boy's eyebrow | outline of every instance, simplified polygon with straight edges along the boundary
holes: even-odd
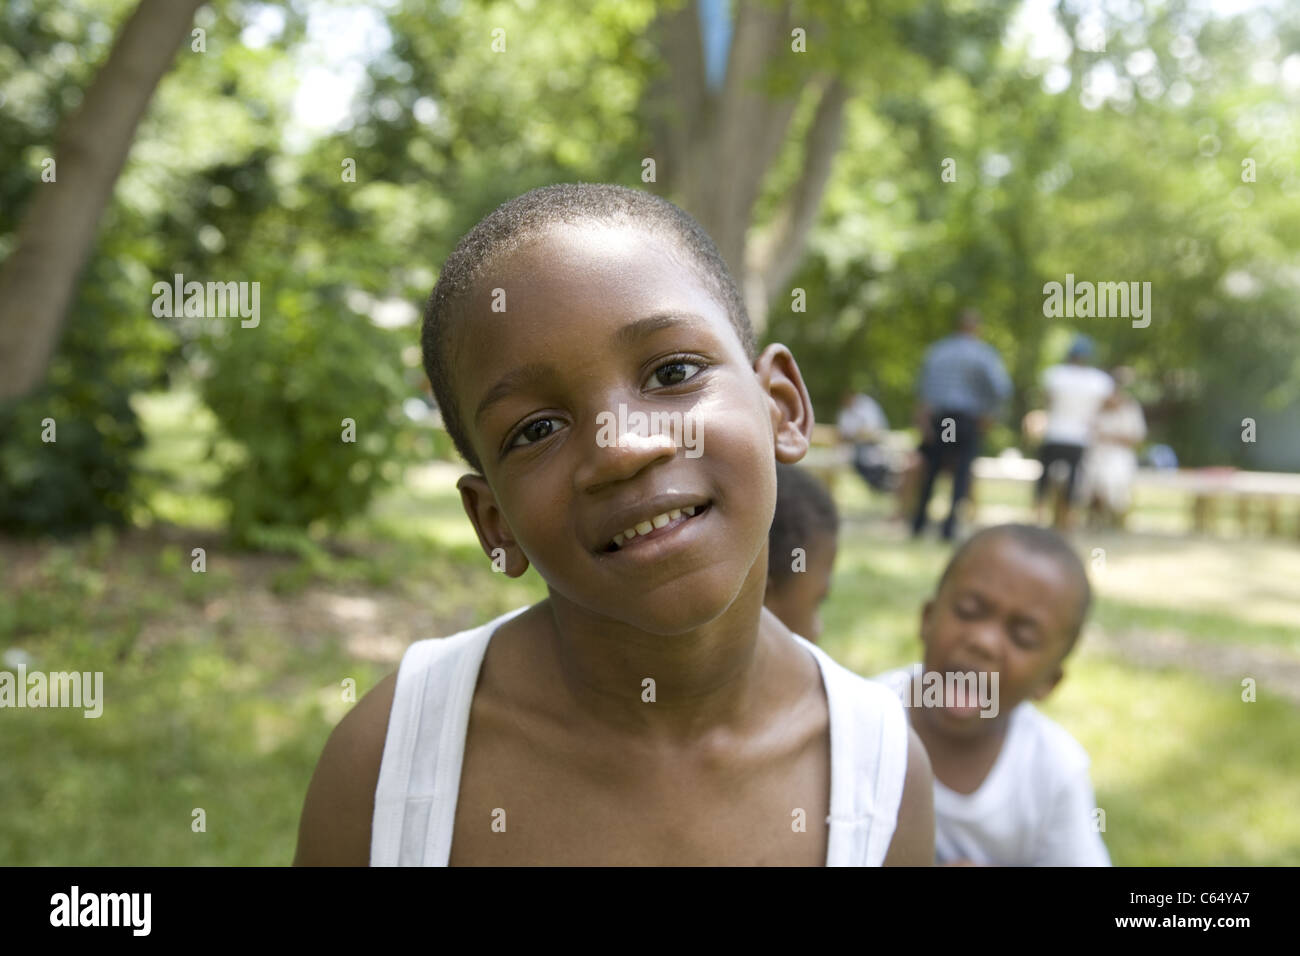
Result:
[[[551,371],[548,365],[538,362],[531,362],[513,369],[496,382],[485,394],[481,400],[475,413],[475,422],[479,422],[487,409],[505,398],[511,393],[521,388],[536,383],[550,376]]]
[[[691,313],[665,311],[654,313],[626,324],[617,329],[613,335],[614,344],[625,347],[636,344],[654,333],[670,327],[704,321],[702,317]]]

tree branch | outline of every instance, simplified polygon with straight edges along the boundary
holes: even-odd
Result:
[[[687,168],[684,195],[692,212],[713,237],[728,264],[739,279],[743,276],[745,243],[754,205],[769,167],[777,153],[797,103],[797,95],[774,97],[762,85],[774,60],[789,54],[791,3],[785,2],[778,8],[751,0],[737,3],[735,27],[724,84],[713,121],[700,137],[704,146],[698,159]]]
[[[771,224],[751,243],[746,272],[761,279],[761,294],[765,300],[775,296],[786,284],[801,260],[807,237],[815,221],[842,137],[845,107],[851,95],[847,86],[837,77],[832,77],[825,84],[805,142],[804,159],[799,178],[779,209]],[[763,315],[751,315],[752,320],[763,324],[767,301],[762,301]]]

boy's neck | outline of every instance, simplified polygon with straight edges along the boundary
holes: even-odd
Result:
[[[910,723],[925,746],[936,779],[950,789],[963,794],[973,793],[981,786],[991,770],[1005,742],[1014,707],[1008,708],[994,718],[978,718],[977,733],[959,734],[941,725],[935,714],[924,708],[911,707],[909,711]]]
[[[757,712],[756,701],[762,700],[764,712],[781,703],[770,698],[781,686],[790,687],[799,681],[782,679],[782,670],[791,668],[792,651],[816,668],[816,662],[785,635],[775,619],[762,613],[766,574],[752,575],[726,613],[692,632],[676,635],[652,635],[620,622],[598,618],[554,593],[538,610],[550,622],[551,656],[560,681],[583,713],[613,731],[683,743],[722,727],[740,728]]]

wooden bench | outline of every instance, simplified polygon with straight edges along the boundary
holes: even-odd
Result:
[[[1235,500],[1238,531],[1248,533],[1254,524],[1259,523],[1267,534],[1279,537],[1282,533],[1282,507],[1285,502],[1300,502],[1300,474],[1243,471],[1229,468],[1203,468],[1169,471],[1140,469],[1134,487],[1163,488],[1182,492],[1189,495],[1192,527],[1198,532],[1211,534],[1217,529],[1219,504]],[[1300,538],[1300,508],[1297,508],[1296,536]]]

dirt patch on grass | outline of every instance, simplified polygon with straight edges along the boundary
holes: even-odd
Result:
[[[1216,680],[1231,680],[1239,685],[1246,677],[1255,680],[1257,694],[1275,694],[1300,706],[1300,656],[1281,648],[1210,644],[1171,630],[1151,631],[1128,630],[1110,633],[1095,628],[1088,636],[1088,645],[1141,667],[1192,671]]]

